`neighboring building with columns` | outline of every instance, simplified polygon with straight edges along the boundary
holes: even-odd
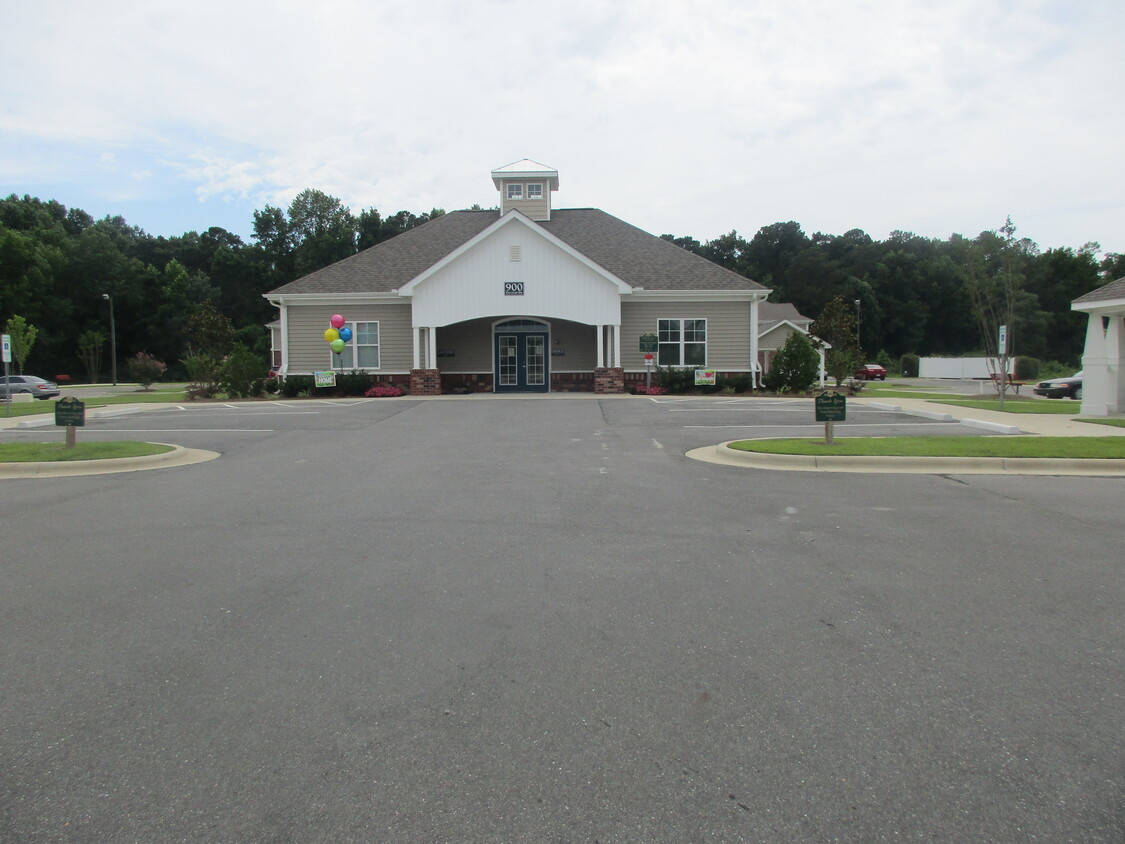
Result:
[[[1125,414],[1125,321],[1125,278],[1121,278],[1082,296],[1072,302],[1072,310],[1088,313],[1089,317],[1083,359],[1082,416],[1107,416]]]
[[[492,171],[492,180],[500,195],[499,210],[451,212],[264,295],[280,312],[272,328],[275,368],[283,375],[332,369],[366,371],[386,381],[409,383],[414,395],[461,389],[502,392],[592,391],[623,392],[626,382],[645,380],[646,362],[639,343],[643,334],[657,336],[656,362],[663,366],[687,366],[731,373],[760,373],[759,308],[769,289],[595,208],[554,209],[550,198],[560,185],[557,171],[526,159]],[[333,313],[343,314],[354,334],[341,356],[331,353],[322,335]]]

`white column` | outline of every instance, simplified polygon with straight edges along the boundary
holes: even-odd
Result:
[[[604,329],[604,325],[596,325],[597,350],[596,355],[596,367],[605,367],[605,356]]]
[[[421,329],[415,326],[412,330],[413,369],[417,370],[421,368],[420,347],[421,333]]]
[[[1090,416],[1104,416],[1108,414],[1113,386],[1109,381],[1107,350],[1107,337],[1101,313],[1094,312],[1089,315],[1083,358],[1082,414]]]
[[[622,366],[621,359],[621,348],[620,325],[616,325],[612,326],[614,350],[613,362],[613,366],[618,368]]]
[[[437,369],[436,359],[437,357],[436,350],[436,327],[430,326],[425,329],[426,335],[426,369]]]
[[[756,296],[751,300],[750,307],[750,368],[752,379],[752,386],[759,386],[760,382],[759,373],[759,348],[758,344],[759,326],[759,300]]]
[[[279,308],[280,312],[280,334],[281,356],[280,372],[283,377],[288,374],[289,360],[289,337],[288,314],[288,306],[282,303]]]
[[[1117,414],[1125,411],[1125,383],[1122,379],[1125,350],[1125,317],[1119,315],[1109,316],[1109,324],[1106,333],[1106,374],[1108,393],[1106,408],[1108,414]]]

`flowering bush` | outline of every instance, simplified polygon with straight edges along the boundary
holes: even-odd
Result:
[[[146,390],[163,375],[166,370],[166,363],[142,351],[132,358],[126,359],[126,367],[131,379],[141,384],[142,389]]]
[[[367,390],[364,394],[367,397],[399,397],[403,395],[403,389],[395,385],[379,384]]]
[[[668,394],[668,389],[662,386],[654,385],[649,387],[643,386],[638,386],[636,389],[636,395],[647,395],[656,396]]]

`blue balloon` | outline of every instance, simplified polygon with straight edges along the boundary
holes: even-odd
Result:
[[[351,329],[346,327],[339,328],[339,339],[344,340],[346,343],[352,339],[353,333]]]

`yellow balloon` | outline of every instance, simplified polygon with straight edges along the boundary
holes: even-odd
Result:
[[[339,333],[337,329],[333,328],[328,328],[324,333],[324,339],[330,343],[335,340],[339,338]]]

